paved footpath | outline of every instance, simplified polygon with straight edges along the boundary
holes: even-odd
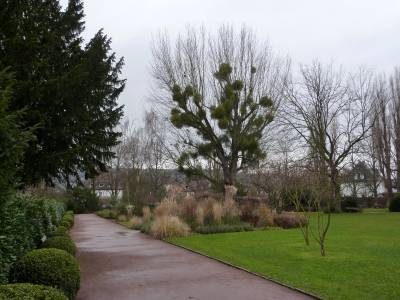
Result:
[[[214,300],[307,299],[312,299],[303,294],[208,258],[152,238],[137,231],[130,230],[92,214],[75,215],[75,224],[71,232],[71,236],[77,244],[78,249],[77,258],[80,264],[82,274],[81,287],[76,300],[128,300],[132,299],[143,300],[182,300],[191,299]]]

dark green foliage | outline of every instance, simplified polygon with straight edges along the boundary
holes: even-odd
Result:
[[[83,187],[77,187],[72,190],[72,191],[70,199],[70,207],[74,212],[75,213],[88,213],[95,212],[99,207],[99,199],[98,197],[91,189]]]
[[[389,209],[390,212],[400,212],[400,193],[396,193],[393,197],[390,202]]]
[[[193,129],[197,134],[198,140],[189,139],[184,142],[191,150],[183,151],[178,161],[179,169],[190,176],[202,176],[215,183],[221,184],[220,180],[204,172],[200,164],[196,162],[198,158],[208,159],[217,163],[222,169],[225,184],[235,184],[237,171],[254,165],[266,155],[260,145],[260,140],[267,125],[272,121],[274,113],[273,101],[267,96],[254,95],[252,88],[247,87],[254,83],[245,82],[240,78],[234,78],[231,65],[227,63],[222,63],[214,76],[217,84],[221,89],[221,95],[219,99],[215,99],[216,104],[210,107],[204,105],[201,91],[190,85],[183,87],[175,84],[171,89],[172,99],[176,104],[171,110],[171,122],[178,129],[185,127]],[[251,73],[255,73],[256,69],[252,67]],[[214,121],[218,126],[213,126]],[[243,89],[246,84],[247,88]]]
[[[17,283],[19,284],[14,284],[0,285],[0,299],[3,300],[67,300],[68,298],[59,290],[52,287],[41,285],[37,285],[26,283]]]
[[[140,228],[137,229],[139,230],[143,233],[149,233],[150,231],[151,224],[149,223],[145,223],[141,225]]]
[[[25,130],[22,124],[23,110],[10,112],[8,110],[10,102],[12,99],[13,92],[12,90],[14,81],[7,69],[0,70],[0,189],[1,193],[0,198],[0,205],[5,200],[5,196],[15,185],[16,179],[15,177],[17,169],[21,166],[20,164],[25,148],[27,148],[29,140],[31,140],[32,136],[29,130]]]
[[[42,242],[42,238],[50,233],[60,221],[64,208],[64,204],[55,200],[41,197],[34,197],[10,195],[7,200],[0,208],[0,283],[7,283],[9,269],[15,261],[29,251],[39,246]]]
[[[70,229],[74,224],[74,215],[72,211],[69,211],[65,213],[62,219],[61,226],[64,226]]]
[[[123,114],[122,107],[117,104],[117,99],[124,88],[126,81],[119,78],[124,60],[119,60],[111,50],[109,38],[100,31],[85,46],[81,36],[84,28],[83,15],[83,4],[81,0],[70,0],[64,12],[57,0],[39,1],[23,0],[19,1],[3,0],[0,9],[0,69],[8,66],[15,77],[15,86],[13,95],[10,101],[9,110],[17,112],[24,108],[23,123],[27,126],[37,128],[34,132],[36,139],[31,141],[23,159],[23,169],[18,172],[24,184],[31,184],[39,182],[43,179],[50,184],[55,177],[69,181],[71,175],[78,178],[82,173],[90,177],[105,169],[105,164],[113,155],[110,149],[116,144],[119,134],[113,130]]]
[[[41,248],[54,248],[64,250],[71,254],[71,255],[75,256],[77,249],[75,244],[69,236],[55,236],[47,239],[41,246]]]
[[[248,224],[241,224],[237,225],[210,225],[197,227],[196,230],[197,233],[206,234],[222,233],[235,232],[248,231],[252,231],[254,230],[253,226],[252,226]]]
[[[23,282],[47,285],[61,290],[70,299],[74,298],[80,286],[80,271],[78,263],[75,258],[64,250],[54,249],[40,249],[38,250],[34,250],[25,255],[14,265],[12,275],[13,282]]]
[[[67,227],[63,226],[59,225],[61,226],[58,226],[54,232],[54,235],[52,236],[57,235],[63,235],[67,234],[69,229]],[[50,236],[52,234],[51,232]]]
[[[358,204],[358,198],[353,196],[348,196],[346,197],[342,197],[341,204],[341,208],[342,212],[351,212],[349,213],[356,212],[361,212],[361,210]]]

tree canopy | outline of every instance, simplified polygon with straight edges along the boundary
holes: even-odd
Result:
[[[101,30],[84,46],[81,35],[84,29],[83,3],[78,0],[70,0],[64,11],[57,0],[24,0],[14,1],[4,0],[0,7],[0,68],[8,67],[15,77],[14,93],[9,102],[9,111],[26,110],[22,121],[29,127],[35,126],[35,139],[30,142],[23,158],[20,174],[23,184],[34,184],[43,180],[50,185],[55,178],[68,180],[72,175],[79,179],[82,174],[89,177],[105,170],[107,161],[113,156],[112,147],[116,144],[119,133],[113,130],[123,114],[122,107],[117,104],[117,99],[125,85],[125,80],[120,78],[124,59],[118,59],[111,49],[111,41]]]

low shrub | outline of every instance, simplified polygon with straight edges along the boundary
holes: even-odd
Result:
[[[268,206],[263,203],[261,204],[260,204],[255,213],[258,217],[257,227],[269,227],[274,226],[274,215],[272,211],[270,210]]]
[[[117,215],[116,215],[115,211],[114,211],[110,209],[102,209],[104,210],[97,211],[96,214],[97,215],[104,218],[111,219],[115,219]]]
[[[75,187],[72,191],[70,195],[69,205],[69,209],[73,210],[74,213],[88,213],[95,212],[99,207],[99,199],[97,195],[91,189],[84,187]]]
[[[53,248],[60,249],[66,251],[72,255],[75,256],[77,249],[75,244],[73,241],[70,237],[66,235],[67,236],[56,236],[49,238],[46,241],[45,240],[41,246],[43,248]]]
[[[17,261],[13,267],[12,274],[12,281],[17,283],[20,282],[48,285],[61,290],[70,299],[74,298],[80,286],[80,271],[78,263],[75,258],[64,250],[56,249],[38,249],[30,252]]]
[[[239,225],[215,225],[199,226],[196,230],[197,233],[206,234],[222,233],[235,232],[249,231],[253,231],[254,229],[251,225],[247,224],[241,224]]]
[[[138,228],[133,228],[139,230],[143,233],[150,233],[151,225],[150,223],[143,223],[142,225],[137,227]]]
[[[36,285],[28,283],[18,283],[15,284],[0,285],[0,299],[9,300],[67,300],[68,298],[59,290],[52,287],[41,285]]]
[[[133,216],[128,222],[128,227],[136,230],[140,230],[141,226],[142,226],[143,222],[142,218],[137,216]]]
[[[57,234],[61,235],[66,234],[67,234],[69,229],[67,227],[63,226],[59,225],[61,226],[58,226],[54,232]]]
[[[119,216],[118,214],[117,221],[120,222],[126,222],[128,221],[128,217],[126,215],[120,214]]]
[[[69,213],[64,214],[64,215],[62,219],[62,223],[68,224],[66,223],[68,223],[70,229],[74,224],[74,217],[73,212]]]
[[[64,211],[64,203],[56,200],[45,197],[19,195],[14,194],[6,196],[4,203],[0,207],[0,283],[8,283],[8,274],[12,264],[22,256],[31,250],[36,248],[42,243],[42,239],[55,229],[61,220],[62,215]]]
[[[274,223],[278,226],[285,229],[296,228],[300,227],[300,226],[308,224],[308,222],[307,218],[302,215],[292,212],[284,212],[280,214],[276,214],[274,217]]]
[[[341,208],[342,212],[360,212],[363,211],[359,208],[358,201],[357,197],[349,196],[345,197],[343,197],[341,203]]]
[[[389,211],[392,212],[400,212],[400,193],[396,193],[392,199],[391,199],[389,207]]]
[[[190,231],[190,227],[185,223],[178,217],[174,216],[162,216],[156,217],[151,225],[150,230],[151,235],[157,238],[164,238],[174,236],[187,236]]]

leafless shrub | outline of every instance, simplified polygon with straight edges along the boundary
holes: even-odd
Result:
[[[283,212],[283,213],[275,215],[274,218],[274,223],[278,226],[284,228],[284,229],[297,228],[308,223],[308,221],[304,216],[294,212]]]

